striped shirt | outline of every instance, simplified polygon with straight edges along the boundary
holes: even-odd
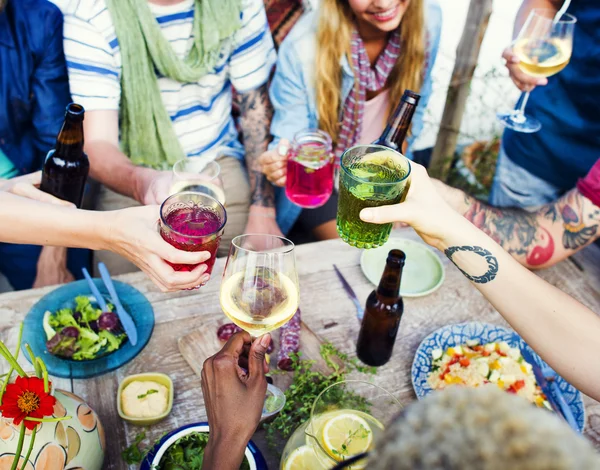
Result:
[[[215,70],[193,83],[181,83],[167,77],[159,77],[158,81],[164,105],[173,123],[175,131],[187,156],[210,155],[214,158],[222,153],[242,158],[244,153],[231,113],[232,99],[231,85],[240,93],[251,91],[266,83],[276,57],[262,0],[242,0],[242,25],[232,38],[223,42]],[[64,43],[71,91],[74,101],[83,105],[86,111],[101,110],[118,110],[120,101],[121,55],[111,16],[107,8],[106,0],[73,0],[67,3],[59,1],[65,14]],[[195,0],[184,0],[176,4],[165,6],[148,3],[159,24],[162,32],[179,58],[185,58],[193,44],[192,32]]]

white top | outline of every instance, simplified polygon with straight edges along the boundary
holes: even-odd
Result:
[[[276,58],[272,40],[262,0],[242,0],[242,26],[231,39],[224,41],[219,59],[213,73],[209,73],[195,83],[182,83],[161,76],[158,81],[163,102],[186,154],[191,157],[205,153],[215,156],[222,152],[242,158],[243,152],[231,114],[232,98],[231,85],[240,93],[251,91],[266,83]],[[106,0],[55,0],[65,13],[64,45],[72,97],[88,111],[97,110],[118,110],[120,101],[121,55],[111,16],[107,8]],[[192,32],[194,12],[194,0],[184,0],[168,7],[148,3],[168,41],[179,58],[185,57],[193,45]]]

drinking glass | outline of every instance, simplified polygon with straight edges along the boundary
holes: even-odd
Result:
[[[393,224],[375,224],[363,222],[359,215],[362,209],[369,207],[375,207],[399,203],[404,200],[409,190],[411,166],[409,160],[401,154],[384,146],[371,144],[355,146],[345,151],[341,159],[340,184],[337,214],[337,230],[341,238],[350,245],[360,248],[374,248],[382,245],[387,241]]]
[[[358,380],[346,380],[332,385],[323,390],[315,400],[312,406],[310,419],[298,427],[288,441],[283,451],[280,468],[291,468],[295,462],[297,468],[310,468],[316,470],[327,470],[344,461],[358,459],[346,467],[350,469],[363,469],[368,467],[367,455],[374,447],[383,434],[385,427],[401,410],[402,406],[398,399],[389,392],[375,384]]]
[[[527,19],[512,46],[515,54],[520,60],[519,67],[523,72],[534,77],[549,77],[559,72],[566,67],[570,59],[572,52],[573,35],[576,21],[575,17],[569,14],[563,14],[557,21],[555,18],[556,12],[548,9],[533,9]],[[523,92],[517,103],[517,107],[511,112],[498,114],[498,118],[507,127],[518,132],[531,133],[539,131],[542,126],[539,120],[525,114],[525,109],[530,92]]]
[[[214,198],[202,193],[187,191],[177,193],[166,199],[161,206],[160,213],[160,233],[163,239],[176,248],[185,251],[193,252],[202,251],[208,251],[211,256],[206,262],[207,268],[206,273],[211,274],[217,252],[227,219],[227,215],[224,206]],[[199,265],[176,264],[167,262],[177,271],[190,271]]]
[[[324,205],[332,194],[334,181],[334,162],[331,138],[326,132],[316,129],[308,129],[295,134],[287,164],[286,195],[293,202],[302,208],[315,208]]]
[[[294,244],[286,238],[263,234],[248,234],[235,237],[232,241],[220,291],[220,305],[226,316],[234,323],[254,337],[273,331],[289,321],[299,308],[299,286],[295,259]]]
[[[220,174],[221,169],[219,164],[213,160],[208,160],[203,157],[189,157],[176,162],[173,167],[173,181],[171,189],[171,194],[184,191],[191,191],[206,194],[218,200],[221,204],[225,205],[225,195],[222,180]]]

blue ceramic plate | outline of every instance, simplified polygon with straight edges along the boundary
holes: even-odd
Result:
[[[32,308],[25,318],[22,348],[26,358],[30,359],[23,346],[29,343],[35,355],[43,359],[49,374],[60,377],[81,379],[97,376],[115,370],[136,357],[149,341],[154,325],[154,313],[151,305],[144,295],[130,285],[117,281],[113,281],[120,300],[124,308],[132,317],[138,331],[138,341],[135,347],[128,340],[123,343],[119,349],[95,360],[77,361],[62,358],[50,354],[46,348],[46,335],[43,328],[43,317],[46,311],[54,312],[63,308],[75,308],[74,298],[80,295],[89,296],[91,300],[95,300],[90,291],[87,281],[81,280],[60,287],[41,298]],[[111,300],[102,281],[98,279],[93,279],[96,285],[107,301]]]
[[[180,438],[187,434],[194,432],[209,432],[209,427],[207,422],[202,422],[183,426],[169,433],[160,439],[153,447],[144,459],[139,470],[152,470],[157,468],[163,455],[172,444]],[[250,470],[268,470],[266,462],[262,454],[256,445],[250,440],[245,451],[245,456],[248,461],[250,466]]]
[[[521,351],[526,349],[532,354],[540,368],[549,367],[527,344],[518,334],[511,330],[500,326],[476,322],[446,326],[434,332],[425,338],[419,346],[416,352],[411,371],[413,387],[418,399],[422,398],[433,391],[428,385],[427,380],[432,364],[432,352],[435,348],[444,350],[449,347],[463,344],[468,340],[478,339],[482,343],[505,341],[512,347],[518,347]],[[556,381],[577,422],[579,432],[583,431],[585,423],[585,412],[581,393],[574,387],[561,377],[557,375]]]

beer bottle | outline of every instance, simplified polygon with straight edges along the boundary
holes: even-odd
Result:
[[[399,104],[392,115],[390,115],[385,129],[379,138],[374,144],[382,145],[402,153],[402,146],[408,132],[412,119],[420,98],[420,95],[410,90],[405,90]]]
[[[357,347],[357,356],[364,363],[371,366],[381,366],[388,362],[391,356],[403,311],[403,302],[400,292],[401,277],[405,261],[405,254],[400,250],[394,249],[389,252],[384,271],[377,289],[372,292],[367,299],[365,311],[358,338]]]
[[[89,163],[87,155],[83,152],[84,142],[83,130],[84,108],[80,105],[72,103],[67,106],[64,122],[58,135],[55,147],[47,154],[43,168],[42,179],[40,189],[61,199],[74,203],[77,207],[81,206],[85,186],[89,170]]]

